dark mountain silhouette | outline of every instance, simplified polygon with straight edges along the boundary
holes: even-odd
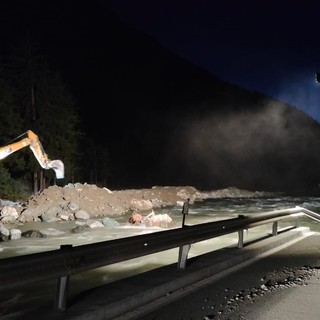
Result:
[[[77,100],[84,130],[94,143],[108,150],[108,165],[112,173],[107,181],[108,187],[119,188],[149,187],[153,185],[193,185],[202,190],[233,186],[246,189],[294,192],[317,192],[320,179],[320,126],[316,121],[294,107],[280,102],[257,92],[253,92],[225,82],[163,48],[153,39],[131,28],[97,1],[56,0],[52,1],[31,0],[27,1],[2,0],[0,5],[2,54],[6,54],[18,39],[28,34],[35,39],[54,67],[60,71]]]

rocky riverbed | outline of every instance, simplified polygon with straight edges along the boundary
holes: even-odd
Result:
[[[19,227],[25,223],[33,221],[44,222],[51,222],[77,220],[80,227],[99,227],[113,223],[112,217],[126,214],[129,212],[138,212],[142,214],[148,214],[157,208],[168,207],[178,205],[182,205],[188,198],[191,204],[195,202],[210,198],[257,197],[267,195],[265,192],[253,192],[245,190],[240,190],[236,188],[229,188],[204,192],[190,186],[172,187],[174,186],[160,187],[156,186],[152,188],[148,189],[112,190],[105,188],[100,188],[95,185],[75,183],[77,184],[69,184],[63,187],[57,186],[52,186],[31,197],[28,201],[19,203],[14,203],[2,200],[0,204],[0,237],[2,241],[13,239],[17,239],[23,236],[37,236],[37,237],[54,235],[58,232],[54,230],[47,230],[47,234],[41,234],[31,231],[22,235]]]

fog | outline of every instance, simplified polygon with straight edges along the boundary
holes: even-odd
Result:
[[[318,172],[318,156],[314,154],[315,149],[319,150],[318,137],[313,129],[298,110],[291,111],[275,102],[268,104],[264,104],[262,108],[235,112],[219,113],[214,112],[207,114],[185,117],[181,123],[176,124],[176,128],[168,144],[166,163],[169,169],[176,160],[174,171],[176,175],[186,176],[196,184],[201,183],[205,186],[214,186],[221,187],[231,185],[253,189],[262,188],[277,191],[297,183],[304,183],[301,179],[301,175],[309,178]]]

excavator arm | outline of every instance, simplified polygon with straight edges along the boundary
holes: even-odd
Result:
[[[11,154],[25,147],[29,146],[37,160],[43,169],[54,169],[57,179],[61,179],[64,178],[64,163],[60,160],[50,160],[45,152],[39,139],[37,135],[32,131],[28,129],[27,134],[28,137],[24,138],[19,141],[12,143],[0,148],[0,160],[5,158]]]

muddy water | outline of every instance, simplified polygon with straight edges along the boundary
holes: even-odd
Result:
[[[65,232],[61,235],[50,238],[37,238],[33,239],[25,238],[0,243],[0,260],[9,257],[59,249],[61,245],[69,244],[76,246],[144,234],[152,232],[160,232],[166,229],[135,226],[128,223],[128,215],[113,218],[119,223],[119,226],[90,229],[78,234],[72,232],[76,225],[75,221],[68,222],[46,223],[39,222],[35,223],[27,223],[19,227],[22,231],[33,230],[40,230],[44,228],[53,228]],[[264,198],[209,200],[191,205],[184,224],[191,225],[226,219],[234,218],[241,214],[253,215],[268,211],[290,208],[297,206],[302,206],[320,214],[320,198],[297,198],[287,197],[285,198]],[[178,248],[100,268],[72,276],[70,284],[70,296],[91,288],[127,277],[169,264],[178,262]],[[6,302],[9,307],[8,312],[23,300],[28,299],[32,301],[43,300],[52,301],[55,289],[54,281],[39,283],[24,289],[20,292],[6,293],[6,298],[15,303]],[[238,234],[236,233],[209,240],[192,245],[189,253],[190,257],[238,243]],[[174,222],[174,228],[181,228],[182,220],[181,207],[175,207],[156,210],[156,213],[169,213]],[[248,230],[244,235],[246,241],[271,233],[272,225],[265,225]],[[310,227],[312,231],[320,231],[319,223],[308,218],[301,218],[301,225]],[[293,223],[285,222],[279,224],[280,228]]]

